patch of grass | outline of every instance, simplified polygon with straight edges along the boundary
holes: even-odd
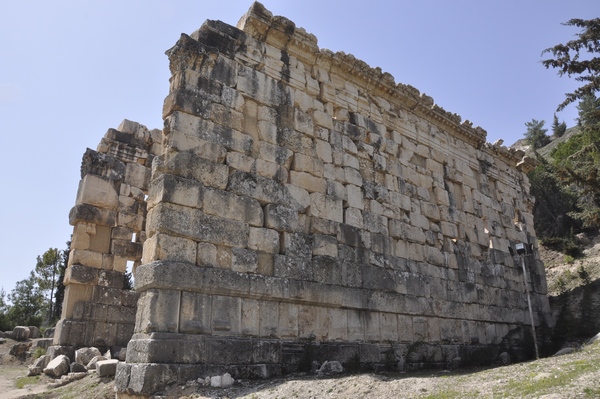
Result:
[[[596,398],[600,397],[600,388],[591,388],[587,387],[589,388],[585,388],[583,392],[586,398],[587,397],[592,398]]]
[[[537,373],[533,372],[528,373],[526,377],[518,380],[509,381],[503,392],[495,392],[500,396],[510,395],[518,397],[524,397],[528,395],[539,396],[548,392],[551,388],[567,386],[572,380],[581,376],[582,374],[596,370],[598,366],[587,360],[579,360],[566,364],[558,370],[549,370],[547,376],[543,376]]]
[[[28,377],[22,377],[17,379],[15,383],[15,384],[18,389],[22,389],[27,385],[35,384],[36,383],[40,380],[40,376],[32,376]]]
[[[40,357],[46,354],[46,349],[40,347],[36,347],[36,348],[32,355],[34,359],[38,359]]]

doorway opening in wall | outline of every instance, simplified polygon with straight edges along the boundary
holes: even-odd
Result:
[[[134,288],[134,275],[133,271],[134,261],[127,261],[127,265],[124,277],[124,280],[123,289],[129,290],[133,290]]]

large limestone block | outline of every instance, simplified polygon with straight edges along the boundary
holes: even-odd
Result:
[[[170,204],[163,204],[161,203],[148,212],[147,230],[150,235],[160,232],[175,236],[187,237],[196,241],[203,241],[218,245],[224,245],[243,248],[247,246],[249,231],[249,225],[245,223],[234,220],[208,215],[199,210]]]
[[[290,184],[297,186],[306,190],[311,193],[317,192],[324,194],[327,192],[327,181],[323,178],[315,176],[305,172],[300,172],[291,170],[289,176]]]
[[[148,263],[155,260],[167,260],[188,262],[194,264],[196,263],[197,257],[197,244],[194,240],[173,236],[166,234],[159,233],[146,240],[143,247],[142,263]]]
[[[204,185],[197,181],[168,174],[161,174],[159,177],[154,179],[150,185],[147,204],[148,210],[160,202],[167,202],[190,207],[198,208],[202,207],[205,189]]]
[[[242,196],[247,196],[256,199],[263,205],[270,203],[280,204],[298,210],[305,209],[305,205],[297,200],[298,194],[292,195],[292,190],[289,189],[287,185],[278,182],[272,179],[266,178],[255,174],[238,171],[234,171],[230,176],[227,190]]]
[[[141,332],[177,332],[179,325],[179,312],[181,301],[181,292],[176,290],[149,290],[141,293],[138,303],[138,310],[136,316],[136,331]]]
[[[170,155],[168,158],[156,159],[153,165],[153,171],[154,175],[161,173],[173,174],[185,178],[195,180],[207,186],[223,189],[227,186],[229,171],[229,167],[225,165],[216,163],[195,155],[191,150]]]
[[[75,351],[75,362],[79,363],[83,365],[87,365],[92,359],[93,358],[97,356],[101,356],[101,352],[97,348],[93,347],[84,347],[86,348],[82,348]]]
[[[257,200],[220,190],[212,189],[206,189],[204,196],[204,212],[207,214],[228,218],[250,224],[252,226],[263,227],[263,211],[261,205]]]
[[[150,174],[151,170],[143,165],[136,163],[127,163],[126,168],[124,183],[141,189],[145,191],[148,189],[148,185],[150,180]]]
[[[296,210],[288,208],[282,205],[274,204],[268,204],[265,208],[265,227],[279,231],[298,231],[300,225],[299,224],[298,212]]]
[[[267,228],[255,228],[251,227],[249,234],[248,248],[263,252],[274,254],[279,253],[280,247],[279,233],[275,230]],[[268,228],[268,222],[267,225]]]
[[[322,194],[323,193],[313,192],[310,196],[311,200],[311,204],[309,211],[310,216],[321,218],[341,223],[343,222],[343,211],[342,200]]]
[[[116,368],[119,363],[119,359],[110,359],[106,360],[102,360],[97,362],[96,366],[96,370],[98,377],[105,377],[114,376],[116,373]]]
[[[12,334],[12,338],[17,341],[25,341],[29,339],[31,334],[31,330],[26,326],[16,326],[13,330]]]
[[[230,150],[243,153],[249,155],[252,148],[253,141],[252,137],[235,130],[196,116],[177,111],[165,119],[165,129],[171,132],[176,131],[182,132],[189,136],[190,140],[198,139],[196,145],[190,144],[191,152],[197,146],[202,144],[204,141],[216,143]]]
[[[282,165],[289,170],[290,165],[292,161],[293,152],[289,149],[285,148],[262,141],[259,145],[259,155],[260,159]]]
[[[53,378],[59,378],[69,372],[70,365],[69,358],[64,355],[59,355],[48,363],[48,365],[44,368],[43,373]]]
[[[114,186],[114,183],[107,179],[94,175],[89,174],[84,176],[79,185],[76,202],[78,204],[84,204],[96,206],[100,208],[112,209],[116,209],[119,203],[118,194]]]

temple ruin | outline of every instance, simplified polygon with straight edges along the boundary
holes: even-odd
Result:
[[[116,380],[119,398],[147,397],[169,384],[229,371],[235,378],[260,378],[298,370],[315,361],[335,360],[370,370],[388,364],[410,370],[458,363],[463,365],[494,362],[502,351],[516,359],[527,357],[530,321],[521,261],[514,249],[518,242],[536,245],[527,172],[533,165],[521,152],[486,143],[486,132],[435,104],[432,98],[347,54],[318,48],[316,38],[286,18],[273,15],[257,2],[235,27],[210,19],[189,36],[184,33],[168,54],[172,76],[163,112],[164,130],[151,130],[128,120],[105,134],[96,151],[86,150],[76,203],[69,216],[74,228],[62,317],[55,336],[56,351],[68,352],[80,346],[127,347],[127,360],[119,365]],[[535,325],[541,326],[550,319],[544,269],[535,252],[526,259]],[[128,261],[134,264],[135,291],[121,289]]]

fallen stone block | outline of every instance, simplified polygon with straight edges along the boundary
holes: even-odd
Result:
[[[93,358],[97,356],[101,356],[101,353],[98,348],[94,347],[87,347],[85,348],[81,348],[75,351],[75,362],[79,363],[83,365],[87,365]]]
[[[27,376],[34,376],[41,375],[43,370],[43,369],[39,367],[29,366],[28,367],[28,371]]]
[[[47,367],[43,369],[43,373],[53,378],[59,378],[69,372],[70,365],[69,358],[64,355],[59,355],[48,363]]]
[[[103,377],[114,376],[116,372],[117,364],[118,366],[119,360],[117,359],[111,359],[107,360],[98,361],[96,365],[96,371],[99,377]]]
[[[30,336],[30,330],[28,327],[24,326],[16,326],[13,330],[12,334],[12,338],[17,341],[26,341]]]
[[[70,372],[73,373],[79,373],[83,372],[83,373],[87,372],[87,368],[83,364],[75,362],[72,362],[70,366]]]
[[[99,355],[101,356],[96,356],[90,360],[86,366],[87,370],[96,370],[96,368],[97,362],[105,360],[109,360],[103,356]]]
[[[325,361],[321,366],[317,372],[320,375],[325,375],[338,374],[343,373],[344,370],[343,367],[339,361]]]
[[[27,355],[28,350],[29,350],[32,345],[31,341],[30,343],[19,343],[12,346],[9,352],[9,354],[21,359],[24,359]]]
[[[37,367],[41,369],[42,371],[48,365],[51,359],[49,355],[46,354],[46,355],[41,356],[37,359],[36,359],[32,365],[32,367]]]
[[[33,339],[37,339],[42,337],[41,333],[38,327],[36,326],[28,326],[30,333],[29,338]]]

